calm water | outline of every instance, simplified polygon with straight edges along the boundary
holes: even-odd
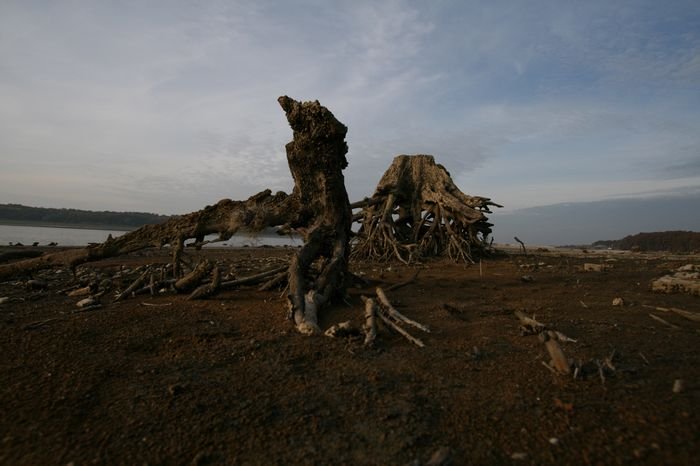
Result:
[[[122,235],[125,231],[115,231],[83,229],[0,225],[0,245],[15,244],[19,242],[25,245],[30,245],[36,241],[41,245],[46,245],[52,241],[64,246],[83,246],[89,243],[99,243],[105,241],[110,233],[114,237]],[[254,237],[243,235],[238,235],[223,243],[217,243],[212,246],[221,247],[229,246],[234,247],[250,246],[252,247],[265,245],[276,246],[281,246],[285,245],[298,246],[302,244],[302,240],[298,238],[291,238],[287,236],[280,236],[273,233],[262,233]],[[215,235],[206,239],[216,239]]]

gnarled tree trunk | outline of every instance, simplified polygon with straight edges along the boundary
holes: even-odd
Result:
[[[289,301],[290,315],[300,332],[309,334],[318,332],[317,311],[334,296],[344,292],[347,272],[352,215],[346,190],[342,171],[347,165],[345,136],[348,129],[335,118],[331,112],[316,101],[301,103],[283,95],[278,100],[293,131],[293,140],[286,145],[287,159],[295,184],[292,196],[298,198],[300,208],[298,220],[292,223],[292,227],[301,228],[305,244],[293,259],[289,269]],[[314,263],[318,263],[318,271],[311,270]]]
[[[487,240],[492,224],[488,223],[485,213],[490,213],[489,206],[502,207],[487,198],[465,195],[454,183],[446,169],[435,161],[432,155],[401,155],[394,158],[392,164],[380,180],[373,196],[352,206],[363,207],[362,213],[356,216],[361,225],[353,250],[353,257],[378,260],[387,260],[394,257],[406,263],[415,257],[435,255],[446,255],[455,260],[471,261],[474,250],[488,247]]]
[[[110,238],[103,243],[80,249],[69,249],[10,264],[0,265],[0,280],[6,279],[15,275],[61,265],[74,268],[83,263],[103,259],[133,252],[150,247],[161,247],[169,243],[177,255],[182,249],[182,245],[186,240],[193,239],[201,244],[207,235],[218,234],[220,240],[226,240],[239,231],[258,231],[270,226],[276,226],[285,224],[296,218],[297,200],[283,192],[279,192],[273,195],[270,190],[265,190],[244,201],[221,200],[216,204],[186,215],[175,217],[161,224],[147,225],[116,238]]]

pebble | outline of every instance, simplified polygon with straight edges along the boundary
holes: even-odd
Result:
[[[612,302],[612,305],[617,307],[621,307],[625,305],[623,298],[616,297],[618,298],[614,298]]]
[[[559,443],[559,439],[555,437],[551,437],[553,438],[549,438],[549,443],[552,445],[558,445]]]
[[[90,293],[90,289],[87,285],[86,287],[80,288],[72,291],[68,293],[69,298],[70,297],[75,297],[88,295]]]
[[[76,305],[79,308],[81,308],[96,304],[96,300],[93,298],[89,297],[77,302]]]
[[[685,389],[685,383],[683,379],[677,379],[674,381],[673,388],[673,393],[681,393],[686,390]]]
[[[45,282],[41,280],[30,280],[26,282],[26,286],[28,289],[35,290],[43,290],[47,288],[48,288],[48,284]]]
[[[516,460],[523,460],[527,459],[527,454],[522,452],[516,452],[511,455],[511,459]]]
[[[452,450],[448,447],[443,446],[436,450],[426,464],[426,466],[444,466],[450,464],[452,459]]]

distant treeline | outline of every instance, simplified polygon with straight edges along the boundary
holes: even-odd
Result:
[[[16,204],[0,204],[0,222],[4,221],[15,224],[31,224],[86,226],[98,226],[121,227],[131,230],[147,224],[161,223],[167,220],[168,216],[149,213],[133,212],[91,211],[72,209],[63,209],[36,207],[32,207]]]
[[[611,247],[616,249],[629,250],[654,251],[685,252],[689,252],[700,251],[700,232],[684,231],[667,231],[663,232],[640,233],[628,236],[619,240],[603,241],[596,241],[592,246]]]

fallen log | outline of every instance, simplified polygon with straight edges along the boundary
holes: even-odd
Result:
[[[211,282],[200,286],[193,291],[187,298],[189,300],[201,299],[213,296],[219,291],[221,283],[221,275],[219,267],[214,267],[212,274]]]
[[[652,291],[664,293],[687,293],[693,295],[700,295],[700,279],[690,276],[684,273],[677,273],[677,274],[665,276],[653,281],[651,286]]]
[[[267,279],[272,276],[279,274],[279,273],[287,270],[288,266],[285,265],[250,276],[239,279],[226,281],[221,283],[221,289],[228,289],[240,286],[257,284]]]
[[[174,248],[174,255],[178,255],[178,246],[187,239],[198,238],[213,234],[218,234],[220,239],[228,239],[239,231],[259,231],[267,227],[273,227],[287,224],[297,217],[298,209],[298,197],[279,192],[274,194],[269,190],[265,190],[244,201],[221,200],[217,204],[189,214],[172,218],[164,223],[145,226],[116,238],[109,237],[104,243],[92,245],[86,248],[70,249],[45,254],[35,258],[0,265],[0,281],[22,274],[26,274],[42,269],[57,266],[68,266],[73,270],[81,264],[126,254],[152,247],[162,247],[168,245]]]

